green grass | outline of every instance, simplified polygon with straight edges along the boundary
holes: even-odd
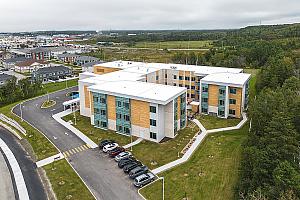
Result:
[[[46,172],[48,178],[50,179],[53,190],[54,190],[58,200],[72,199],[77,200],[93,200],[94,198],[82,181],[67,162],[66,160],[61,160],[54,163],[55,164],[50,164],[43,167]]]
[[[43,103],[41,107],[42,108],[49,108],[55,105],[56,103],[56,101],[54,100],[49,100],[48,102],[48,100],[44,102]]]
[[[162,143],[156,143],[144,140],[139,144],[135,146],[133,146],[133,155],[138,159],[141,161],[151,169],[153,169],[168,163],[175,160],[179,158],[178,155],[181,157],[183,155],[179,152],[181,152],[191,139],[199,130],[198,126],[197,126],[192,122],[184,129],[179,131],[177,136],[174,138]],[[151,164],[153,162],[157,163],[155,165]]]
[[[90,118],[80,115],[79,112],[76,112],[76,125],[74,125],[74,116],[75,115],[71,114],[64,117],[63,116],[63,120],[67,121],[71,120],[73,122],[73,126],[75,127],[86,135],[92,140],[96,143],[98,144],[101,140],[106,139],[112,139],[116,141],[119,145],[125,145],[129,143],[130,143],[131,140],[130,137],[118,134],[113,131],[107,130],[103,130],[95,127],[91,125],[90,120]]]
[[[43,84],[43,89],[42,87],[41,96],[42,94],[51,93],[59,90],[66,89],[68,87],[72,87],[78,85],[78,79],[71,79],[73,80],[68,80],[66,84],[66,81],[62,82],[58,82],[52,83]]]
[[[24,121],[22,122],[20,118],[15,115],[11,112],[11,109],[20,102],[16,102],[16,103],[5,106],[1,108],[0,109],[0,113],[2,113],[18,122],[22,127],[26,129],[27,133],[27,136],[20,134],[21,137],[26,138],[26,139],[31,145],[35,153],[36,157],[37,160],[41,160],[50,156],[54,155],[58,153],[58,151],[47,138],[44,137],[41,133],[26,122]]]
[[[222,132],[211,135],[208,136],[188,162],[167,171],[159,175],[165,177],[165,200],[182,200],[186,195],[188,199],[203,200],[229,200],[234,199],[234,188],[238,180],[242,146],[242,144],[246,139],[249,126],[247,124],[242,129],[238,130]],[[141,192],[148,200],[157,200],[162,199],[162,187],[161,182],[156,182],[142,189]]]
[[[239,119],[233,119],[229,118],[227,119],[219,118],[214,116],[204,115],[200,115],[196,117],[202,124],[207,130],[219,128],[221,128],[235,126],[242,120]]]
[[[195,49],[208,48],[212,47],[212,41],[206,40],[208,41],[172,41],[154,42],[140,42],[136,43],[133,47],[140,48],[147,48],[166,49]]]

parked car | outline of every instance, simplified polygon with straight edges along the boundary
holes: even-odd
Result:
[[[142,163],[139,161],[135,161],[137,162],[134,162],[124,166],[123,169],[123,170],[125,173],[129,173],[131,170],[137,167],[142,166]]]
[[[155,178],[155,176],[151,173],[146,173],[148,174],[143,174],[139,176],[134,179],[134,183],[133,184],[137,187],[142,187],[147,184],[148,184],[154,180]]]
[[[115,143],[115,141],[113,140],[104,139],[106,140],[102,140],[99,144],[99,149],[102,150],[105,145],[106,147],[106,145],[111,143]]]
[[[114,149],[109,151],[108,153],[110,157],[114,158],[116,156],[122,152],[123,152],[126,150],[122,147],[118,147]]]
[[[119,168],[123,168],[124,166],[137,161],[136,160],[134,157],[128,157],[130,158],[123,159],[118,162],[118,164]]]
[[[115,161],[118,162],[123,159],[130,157],[132,155],[131,152],[122,152],[116,156],[115,157]]]
[[[118,147],[119,145],[116,143],[110,143],[106,145],[103,147],[103,152],[105,152],[105,153]]]
[[[129,173],[129,177],[132,179],[133,179],[143,174],[147,173],[148,169],[148,167],[146,166],[140,166],[142,167],[137,167],[130,171]]]

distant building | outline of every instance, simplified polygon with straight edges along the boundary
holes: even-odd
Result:
[[[67,76],[71,76],[73,73],[71,69],[67,67],[60,65],[62,66],[51,67],[47,67],[41,68],[36,71],[35,70],[32,74],[32,80],[38,81],[47,82],[50,80],[54,80],[53,81],[63,78],[64,78]]]
[[[4,73],[0,73],[0,87],[7,83],[8,81],[13,79],[14,76],[5,74]]]
[[[96,65],[104,63],[104,61],[102,61],[98,60],[100,61],[90,62],[83,65],[82,66],[82,72],[89,72],[93,73],[94,67],[94,65]]]
[[[87,63],[99,61],[99,59],[94,57],[88,56],[80,56],[76,58],[75,61],[76,65],[82,66],[83,65]]]
[[[14,69],[15,65],[20,62],[22,62],[30,59],[27,58],[25,57],[17,57],[13,58],[7,59],[3,61],[3,67],[6,69]]]
[[[76,58],[80,56],[76,54],[64,53],[65,54],[61,54],[57,56],[58,60],[59,60],[66,63],[74,63],[76,62]]]
[[[30,60],[26,60],[21,62],[16,63],[14,69],[17,72],[24,73],[28,72],[30,73],[39,69],[40,68],[49,66],[49,63],[43,60],[39,60],[31,59]]]

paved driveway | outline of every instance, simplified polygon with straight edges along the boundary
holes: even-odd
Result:
[[[98,200],[130,200],[141,199],[137,192],[137,189],[132,185],[132,181],[117,167],[115,162],[112,160],[99,153],[98,149],[89,149],[71,155],[67,158],[78,173],[91,190]],[[49,98],[57,101],[56,105],[48,109],[41,109],[40,106],[47,98],[47,96],[40,97],[26,102],[22,104],[22,112],[23,118],[44,133],[60,150],[61,153],[86,144],[70,131],[53,119],[52,115],[57,113],[63,111],[62,103],[70,98],[66,96],[67,92],[77,90],[77,87],[65,90],[57,92],[49,95]],[[20,116],[20,104],[12,111]]]

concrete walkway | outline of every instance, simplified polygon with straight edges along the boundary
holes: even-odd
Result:
[[[4,153],[8,161],[12,171],[15,183],[17,188],[18,196],[20,200],[29,200],[29,197],[27,189],[22,172],[18,163],[13,153],[2,139],[0,139],[0,147]]]
[[[142,141],[144,140],[141,138],[139,138],[133,142],[128,144],[122,147],[126,149],[127,149],[133,146],[138,144]]]
[[[64,126],[71,131],[87,144],[90,148],[97,148],[98,146],[97,144],[93,142],[93,141],[80,131],[76,128],[74,127],[69,123],[64,121],[62,118],[63,117],[72,113],[70,110],[66,110],[66,111],[61,112],[54,115],[53,116],[54,119],[59,123]]]
[[[36,163],[37,167],[42,167],[51,163],[55,161],[57,161],[63,159],[64,157],[62,153],[60,153],[55,155],[54,155],[44,159],[37,162]]]
[[[151,171],[155,174],[158,174],[162,172],[170,169],[187,161],[192,155],[199,146],[204,140],[208,134],[213,133],[225,131],[232,130],[240,129],[245,123],[247,121],[247,117],[245,113],[243,113],[242,116],[243,116],[243,120],[236,126],[232,127],[221,128],[217,129],[207,130],[205,128],[200,122],[199,120],[195,119],[193,119],[193,122],[197,124],[201,131],[201,133],[197,136],[195,141],[188,150],[183,156],[182,158],[176,160],[166,164]]]
[[[7,200],[15,200],[15,196],[13,183],[11,178],[12,178],[10,174],[9,169],[6,163],[4,156],[0,153],[0,199]]]

